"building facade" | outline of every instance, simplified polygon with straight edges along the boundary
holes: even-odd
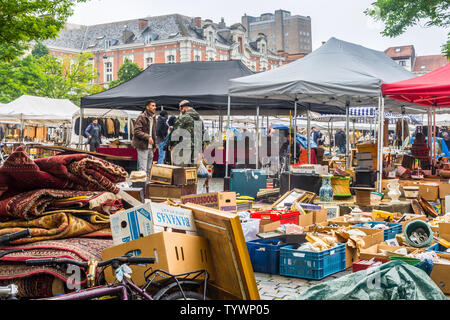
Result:
[[[257,40],[259,34],[263,34],[267,37],[269,49],[275,52],[285,52],[289,54],[306,54],[312,52],[311,18],[298,15],[291,15],[291,12],[284,10],[277,10],[273,13],[266,13],[262,14],[258,17],[249,16],[245,14],[241,19],[242,24],[247,30],[246,34],[251,41]]]
[[[127,58],[144,69],[155,63],[174,63],[196,61],[215,61],[235,59],[242,60],[252,71],[264,71],[276,68],[297,58],[285,53],[276,54],[269,49],[267,38],[263,33],[250,42],[246,34],[246,29],[240,22],[228,27],[223,20],[219,23],[215,23],[210,20],[203,20],[199,17],[191,18],[177,14],[173,14],[90,26],[67,24],[55,40],[47,40],[43,43],[49,48],[51,54],[58,57],[75,55],[84,52],[91,52],[94,57],[90,60],[97,73],[96,84],[104,85],[117,79],[117,71]]]
[[[413,45],[408,45],[406,46],[391,47],[385,50],[385,54],[409,71],[419,75],[427,73],[432,71],[438,68],[443,66],[449,62],[445,55],[439,55],[417,56]]]

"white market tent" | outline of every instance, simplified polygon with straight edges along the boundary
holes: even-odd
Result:
[[[390,83],[412,78],[416,76],[403,68],[382,52],[366,48],[362,46],[332,38],[318,49],[303,58],[273,70],[249,76],[229,80],[229,95],[231,100],[234,96],[245,97],[281,99],[346,107],[347,117],[347,124],[349,124],[349,106],[374,105],[379,105],[379,124],[385,110],[398,111],[402,108],[408,108],[408,113],[420,112],[424,109],[416,106],[411,107],[406,103],[400,103],[391,99],[383,99],[381,88],[383,83]],[[378,167],[379,187],[381,187],[381,169]],[[382,150],[382,139],[378,139],[379,143],[378,150]],[[379,134],[383,137],[383,126],[380,126]],[[347,155],[347,166],[350,162],[349,155]],[[349,133],[349,125],[347,125],[347,137]],[[347,138],[347,150],[349,150],[349,143]],[[378,152],[380,158],[383,152]],[[377,162],[382,165],[381,159]],[[310,142],[308,136],[308,147]]]
[[[67,99],[54,99],[50,98],[24,95],[17,99],[0,107],[0,120],[13,120],[28,121],[28,120],[36,122],[69,122],[72,120],[72,116],[75,111],[79,110],[79,107]]]

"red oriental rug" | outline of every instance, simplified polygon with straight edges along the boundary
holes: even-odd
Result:
[[[20,146],[8,157],[0,168],[0,200],[25,192],[38,189],[55,189],[87,191],[108,191],[117,194],[120,190],[115,184],[126,181],[127,172],[121,167],[101,159],[85,154],[61,155],[34,160],[29,157],[23,146]]]
[[[18,246],[14,246],[0,247],[0,252],[7,250],[23,249],[23,252],[15,252],[0,258],[0,285],[5,285],[13,283],[19,286],[19,297],[31,298],[48,297],[55,295],[55,283],[61,282],[65,284],[69,281],[72,285],[77,286],[85,287],[86,281],[86,273],[83,269],[78,280],[76,275],[72,269],[35,266],[28,266],[24,263],[27,259],[40,258],[62,257],[69,258],[81,261],[101,260],[101,252],[105,249],[113,245],[113,240],[76,238],[68,239],[44,241]],[[100,283],[104,281],[101,274],[98,274]]]

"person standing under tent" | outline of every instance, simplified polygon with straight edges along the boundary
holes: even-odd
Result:
[[[345,132],[341,129],[337,129],[339,130],[335,133],[335,144],[338,148],[338,153],[345,153],[346,151],[346,136]]]
[[[147,104],[144,111],[140,114],[136,120],[132,145],[137,150],[138,156],[138,171],[145,171],[148,177],[150,171],[153,160],[153,153],[156,146],[156,121],[155,117],[156,107],[156,101],[150,100]]]
[[[88,138],[88,143],[90,147],[90,151],[93,152],[97,152],[97,150],[101,143],[101,139],[103,136],[102,129],[100,125],[98,123],[98,119],[93,119],[92,123],[88,125],[84,133],[85,137]]]
[[[316,145],[318,144],[319,136],[318,132],[315,127],[312,127],[311,130],[311,139]]]
[[[156,143],[158,146],[158,164],[163,164],[165,159],[165,157],[164,142],[166,138],[168,133],[169,125],[167,124],[168,116],[168,112],[164,110],[162,110],[157,120],[156,133]]]

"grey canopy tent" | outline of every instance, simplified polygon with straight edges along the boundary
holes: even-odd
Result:
[[[396,63],[382,52],[366,48],[362,46],[332,38],[322,46],[305,57],[282,67],[262,73],[230,80],[229,85],[229,92],[231,100],[237,97],[245,97],[296,100],[304,102],[342,106],[346,106],[347,122],[347,137],[349,134],[349,106],[370,105],[378,103],[380,122],[385,108],[385,102],[381,92],[382,83],[389,83],[414,77],[414,75]],[[382,144],[378,138],[379,143],[378,180],[381,187],[381,154]],[[404,104],[387,98],[386,106],[398,109]],[[379,136],[383,136],[382,126],[380,126]],[[349,165],[349,156],[347,151],[347,167]],[[347,138],[347,150],[349,146]]]

